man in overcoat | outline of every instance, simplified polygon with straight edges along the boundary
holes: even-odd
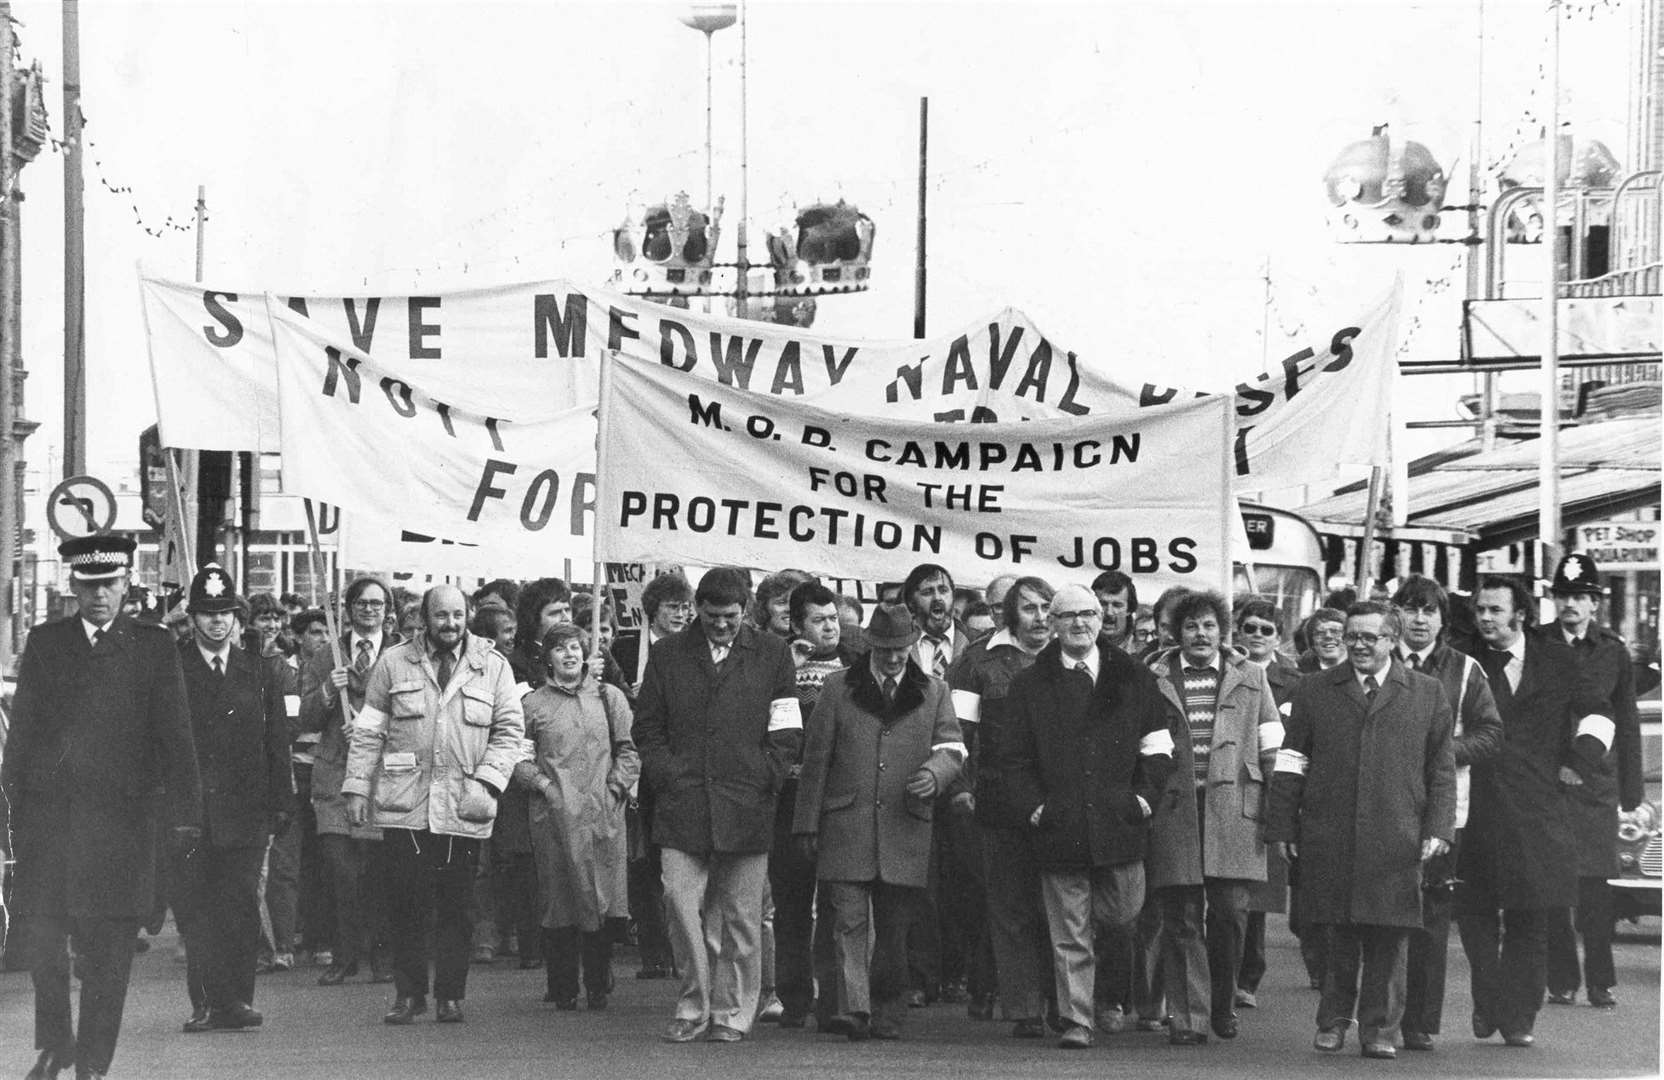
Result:
[[[660,845],[667,919],[682,986],[673,1020],[661,1037],[670,1042],[737,1042],[746,1037],[755,1019],[760,991],[762,901],[777,798],[791,761],[801,750],[802,718],[795,692],[795,669],[786,640],[741,624],[750,595],[746,571],[719,567],[706,573],[695,592],[697,620],[689,629],[658,642],[651,651],[637,703],[633,735],[642,763],[642,780],[655,796],[652,841]]]
[[[911,910],[921,901],[927,880],[935,797],[957,776],[966,753],[946,682],[925,674],[910,655],[920,633],[909,610],[902,605],[881,605],[866,632],[870,653],[827,678],[809,724],[792,833],[832,900],[842,1013],[850,1039],[899,1037],[906,987],[906,933]]]
[[[1283,748],[1277,753],[1267,834],[1301,870],[1302,910],[1315,925],[1328,928],[1327,962],[1317,1017],[1316,1049],[1332,1052],[1342,1049],[1346,1028],[1356,1012],[1363,1057],[1394,1059],[1403,1006],[1408,933],[1421,926],[1421,864],[1447,850],[1454,831],[1455,779],[1452,711],[1441,684],[1392,661],[1402,624],[1387,604],[1365,601],[1349,607],[1344,638],[1350,659],[1337,666],[1308,676],[1294,689]]]
[[[174,905],[187,951],[187,989],[193,1013],[183,1026],[186,1033],[252,1028],[262,1024],[262,1015],[252,1007],[260,933],[259,886],[268,840],[287,826],[292,813],[293,785],[289,760],[286,710],[275,661],[232,645],[239,603],[232,581],[220,567],[211,563],[194,576],[186,602],[193,628],[192,638],[179,646],[203,796],[203,834],[195,850],[173,863]]]
[[[12,904],[30,960],[35,996],[35,1046],[40,1052],[28,1080],[46,1080],[72,1067],[78,1080],[108,1072],[119,1034],[137,927],[151,913],[155,883],[154,816],[163,811],[174,846],[190,847],[200,834],[201,796],[178,653],[167,630],[120,614],[135,542],[112,535],[72,539],[60,545],[79,612],[32,629],[22,658],[0,780],[9,808],[16,863]],[[79,1024],[71,1018],[71,941],[81,982]]]
[[[1004,776],[1011,805],[1029,825],[1050,932],[1058,1009],[1065,1026],[1059,1045],[1072,1050],[1093,1045],[1094,935],[1100,930],[1127,933],[1143,904],[1149,817],[1172,768],[1173,748],[1169,710],[1150,671],[1113,646],[1101,632],[1102,610],[1090,589],[1072,585],[1056,591],[1048,616],[1056,639],[1010,684],[1010,737],[1004,744]]]
[[[1575,912],[1559,909],[1549,915],[1547,985],[1550,1004],[1573,1004],[1581,982],[1590,1005],[1600,1008],[1616,1007],[1612,936],[1615,920],[1610,879],[1618,873],[1617,849],[1618,809],[1633,810],[1643,798],[1640,730],[1629,651],[1622,637],[1595,622],[1603,589],[1597,565],[1586,555],[1574,553],[1562,558],[1550,587],[1558,614],[1555,624],[1542,630],[1544,636],[1564,641],[1602,702],[1602,712],[1615,723],[1611,745],[1599,762],[1589,762],[1580,769],[1574,761],[1562,770],[1577,851],[1578,897]],[[1578,957],[1578,939],[1582,940],[1584,955],[1581,972]]]
[[[1500,1031],[1509,1047],[1533,1046],[1534,1024],[1546,990],[1547,919],[1551,910],[1576,906],[1578,889],[1578,862],[1570,814],[1560,771],[1563,765],[1581,773],[1595,769],[1614,740],[1614,724],[1570,648],[1561,641],[1525,633],[1531,598],[1524,585],[1508,577],[1483,578],[1474,603],[1481,659],[1502,719],[1504,740],[1497,758],[1473,765],[1470,808],[1458,864],[1460,880],[1455,902],[1459,934],[1471,969],[1474,1037],[1486,1039]]]

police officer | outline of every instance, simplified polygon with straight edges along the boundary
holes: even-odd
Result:
[[[1580,667],[1604,703],[1615,728],[1608,751],[1598,765],[1563,766],[1560,771],[1576,841],[1579,885],[1577,907],[1551,912],[1548,927],[1548,1002],[1559,1005],[1573,1005],[1581,981],[1590,1005],[1608,1010],[1617,1004],[1612,991],[1616,981],[1612,950],[1614,907],[1608,878],[1618,872],[1617,852],[1618,806],[1632,810],[1643,798],[1639,726],[1632,669],[1626,644],[1620,636],[1595,622],[1602,592],[1598,568],[1589,556],[1573,552],[1559,562],[1551,586],[1558,619],[1541,633],[1570,645]],[[1576,939],[1583,940],[1584,958],[1580,974]]]
[[[176,846],[194,844],[201,823],[200,792],[178,654],[167,631],[120,614],[135,545],[131,539],[107,535],[72,539],[59,546],[79,612],[31,630],[21,664],[0,782],[10,806],[16,861],[12,902],[30,957],[35,995],[35,1047],[41,1052],[27,1080],[47,1080],[72,1067],[78,1080],[106,1074],[118,1039],[138,922],[150,914],[155,886],[154,817],[163,812]],[[78,1026],[71,1016],[69,943],[73,937],[81,987]]]
[[[192,579],[187,602],[193,637],[179,645],[204,804],[202,839],[193,852],[174,860],[175,906],[187,952],[187,988],[193,1011],[183,1028],[186,1033],[252,1028],[262,1024],[262,1015],[252,1008],[260,930],[260,879],[268,841],[287,826],[293,799],[283,688],[272,660],[234,646],[239,599],[227,574],[211,563]]]

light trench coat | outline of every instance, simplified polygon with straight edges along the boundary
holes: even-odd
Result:
[[[529,814],[533,853],[544,901],[541,922],[547,928],[575,927],[584,931],[597,931],[605,919],[628,916],[625,799],[640,773],[640,760],[631,738],[632,714],[623,692],[586,674],[575,690],[546,684],[523,698],[528,757],[515,767],[515,781],[531,790]]]

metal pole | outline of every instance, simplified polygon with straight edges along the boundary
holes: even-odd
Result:
[[[64,206],[65,222],[64,261],[64,477],[83,475],[86,470],[86,391],[84,337],[84,225],[82,119],[80,110],[78,0],[64,0],[62,10],[63,104],[66,139],[64,150]]]
[[[927,238],[928,97],[921,97],[919,105],[919,159],[917,197],[918,201],[915,282],[914,338],[921,339],[926,336],[927,264],[926,260]]]
[[[745,317],[749,267],[747,238],[748,222],[748,108],[747,85],[747,29],[748,23],[745,0],[739,0],[740,59],[740,213],[736,236],[737,248],[736,315]]]
[[[713,95],[714,66],[713,31],[707,29],[704,34],[706,41],[706,76],[705,159],[705,199],[704,208],[709,222],[713,207],[713,118],[714,114]]]
[[[1373,466],[1371,471],[1363,537],[1360,545],[1356,573],[1359,599],[1367,599],[1374,575],[1373,544],[1382,489],[1382,467]]]
[[[1558,172],[1560,161],[1559,102],[1560,88],[1559,65],[1561,8],[1559,0],[1550,0],[1547,13],[1551,22],[1548,70],[1549,85],[1543,202],[1544,284],[1544,334],[1541,369],[1539,520],[1539,560],[1535,572],[1541,578],[1558,562],[1561,533],[1558,462],[1559,396],[1558,333],[1559,253],[1558,202],[1560,186]]]
[[[19,528],[17,497],[15,423],[17,409],[14,358],[17,348],[17,324],[15,299],[17,292],[17,237],[13,175],[12,124],[15,83],[11,53],[11,3],[0,0],[0,34],[4,34],[4,53],[0,60],[0,123],[0,211],[0,568],[5,578],[0,584],[0,602],[4,602],[4,617],[0,619],[0,660],[9,669],[20,611],[17,565]]]

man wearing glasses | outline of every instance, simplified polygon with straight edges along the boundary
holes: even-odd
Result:
[[[1305,625],[1307,649],[1299,656],[1297,666],[1299,671],[1304,674],[1330,669],[1343,663],[1347,657],[1347,652],[1341,640],[1347,615],[1338,609],[1325,607],[1319,609],[1310,616]]]
[[[373,982],[393,981],[386,944],[384,891],[375,869],[382,836],[380,828],[350,824],[342,790],[348,755],[346,720],[361,711],[369,673],[385,649],[399,640],[383,630],[391,591],[380,578],[365,576],[350,582],[344,595],[349,629],[341,636],[339,653],[327,647],[318,649],[300,671],[302,730],[321,733],[313,757],[312,796],[325,879],[333,902],[335,938],[330,962],[317,981],[331,987],[358,973],[361,961],[370,961]]]
[[[1423,930],[1412,933],[1408,944],[1407,981],[1402,1037],[1405,1050],[1432,1050],[1433,1036],[1440,1033],[1456,863],[1468,811],[1471,764],[1496,757],[1503,737],[1501,720],[1486,677],[1477,661],[1440,640],[1449,612],[1448,594],[1436,581],[1416,574],[1404,581],[1392,600],[1404,624],[1395,659],[1412,669],[1439,680],[1454,711],[1454,750],[1456,769],[1456,803],[1452,850],[1429,861],[1424,868]]]
[[[1364,1058],[1394,1059],[1404,1003],[1406,946],[1410,933],[1421,927],[1422,864],[1448,851],[1454,833],[1455,787],[1452,710],[1440,682],[1393,660],[1402,625],[1397,612],[1381,602],[1362,602],[1348,609],[1344,639],[1349,661],[1303,680],[1293,692],[1285,737],[1274,772],[1267,835],[1290,860],[1299,859],[1302,912],[1315,924],[1328,929],[1327,963],[1318,1010],[1315,1049],[1339,1052],[1355,1013]]]

